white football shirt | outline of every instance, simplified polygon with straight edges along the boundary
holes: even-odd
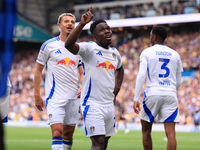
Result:
[[[67,50],[64,46],[65,43],[58,38],[60,37],[55,37],[45,42],[41,47],[37,60],[37,62],[43,65],[46,65],[45,89],[45,95],[47,100],[46,100],[48,103],[48,99],[74,99],[77,97],[77,93],[79,86],[78,87],[79,77],[78,66],[82,64],[80,56],[72,54],[72,53]]]
[[[152,95],[168,95],[172,93],[176,94],[177,74],[180,74],[183,70],[181,59],[179,54],[174,50],[168,47],[163,44],[155,44],[155,45],[146,49],[141,53],[140,58],[140,67],[146,66],[143,68],[146,68],[145,73],[147,72],[147,78],[146,83],[145,94],[149,96]],[[134,101],[138,101],[141,91],[142,85],[139,85],[136,89],[134,99]],[[143,84],[143,82],[139,81],[137,81],[136,86],[137,86],[137,82],[139,84]],[[137,80],[140,78],[140,74],[138,74]],[[142,77],[145,74],[141,74]]]
[[[76,54],[81,56],[82,57],[84,72],[84,76],[81,94],[81,104],[84,106],[88,105],[107,106],[113,106],[114,95],[113,93],[115,85],[115,70],[120,68],[122,64],[121,59],[121,57],[117,49],[109,47],[109,49],[106,49],[100,46],[94,42],[81,42],[83,43],[78,43],[79,45],[79,52]]]

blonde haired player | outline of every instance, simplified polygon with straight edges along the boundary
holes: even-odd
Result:
[[[58,24],[60,31],[60,35],[45,42],[42,45],[37,59],[37,63],[35,72],[34,83],[34,88],[35,104],[38,110],[43,111],[43,101],[40,95],[40,87],[42,75],[42,71],[45,65],[46,66],[45,89],[46,104],[47,110],[48,120],[48,124],[50,124],[52,133],[52,150],[71,150],[72,145],[73,141],[73,134],[77,123],[80,115],[79,110],[80,101],[77,97],[77,93],[80,94],[79,85],[79,75],[81,84],[82,83],[83,77],[83,69],[81,59],[79,56],[74,55],[67,50],[64,46],[66,40],[69,34],[71,33],[75,26],[75,16],[70,13],[64,13],[59,16],[58,20]]]

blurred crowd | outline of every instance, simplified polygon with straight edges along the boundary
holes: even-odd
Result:
[[[112,0],[113,4],[112,6],[106,6],[102,7],[99,3],[99,6],[94,6],[92,12],[96,18],[101,18],[106,20],[119,19],[131,18],[146,17],[160,16],[167,15],[188,14],[195,13],[199,13],[200,11],[200,0],[173,0],[169,1],[162,1],[157,4],[157,2],[156,1],[146,2],[130,3],[126,5],[115,4]],[[68,9],[68,12],[74,13],[79,22],[83,13],[87,12],[87,9],[79,9],[71,8],[73,9]],[[103,1],[98,1],[101,2]]]
[[[179,108],[181,119],[180,124],[194,125],[194,119],[193,115],[196,111],[200,110],[200,68],[199,69],[200,63],[200,31],[193,31],[187,32],[181,31],[183,32],[177,33],[170,32],[166,40],[166,45],[176,50],[180,55],[183,63],[184,71],[192,72],[191,74],[182,76],[182,83],[177,93],[179,102]],[[38,121],[47,120],[46,108],[41,112],[36,109],[34,102],[34,95],[33,91],[34,81],[34,74],[37,56],[39,52],[39,48],[35,49],[27,48],[16,51],[12,65],[12,68],[10,72],[10,76],[12,87],[10,101],[9,116],[8,116],[10,120],[19,121],[28,121],[26,120]],[[116,117],[117,121],[124,120],[122,121],[138,123],[140,122],[139,116],[134,113],[133,107],[133,99],[135,91],[135,87],[136,77],[138,73],[139,67],[139,57],[141,52],[150,45],[149,32],[137,37],[133,37],[134,33],[126,31],[121,32],[113,33],[113,39],[112,46],[117,48],[121,54],[125,73],[124,78],[121,89],[117,97],[117,102],[115,106],[116,110]],[[44,71],[43,80],[41,86],[41,94],[45,104],[45,91],[44,87],[45,77],[45,73]],[[88,41],[92,40],[91,34],[86,36],[83,36],[78,39],[78,42],[83,41]],[[144,96],[142,92],[140,99],[141,102]],[[143,89],[143,91],[145,87],[145,83]]]

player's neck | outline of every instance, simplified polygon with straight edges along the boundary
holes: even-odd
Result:
[[[60,33],[59,37],[61,41],[65,42],[68,36],[68,33],[67,35],[65,34]]]
[[[95,40],[96,43],[101,47],[105,49],[109,49],[109,45],[104,45],[99,42]]]

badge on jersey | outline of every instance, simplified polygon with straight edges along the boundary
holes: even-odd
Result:
[[[51,119],[52,118],[52,114],[49,114],[49,119]]]
[[[41,49],[38,56],[38,58],[42,58],[41,57],[43,53],[43,51]]]
[[[113,58],[116,60],[116,54],[114,53],[112,53]]]
[[[90,129],[91,132],[94,132],[95,128],[94,126],[91,126]]]

